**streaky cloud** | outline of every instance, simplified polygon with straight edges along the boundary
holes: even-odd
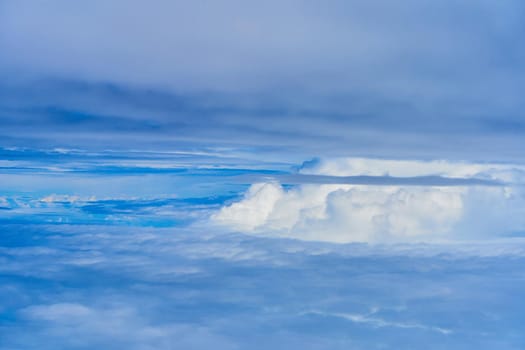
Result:
[[[507,186],[508,184],[502,181],[493,179],[467,178],[455,178],[431,175],[427,176],[402,177],[388,176],[369,176],[365,175],[357,176],[339,176],[321,175],[299,174],[280,174],[269,176],[245,175],[238,177],[244,181],[260,182],[263,181],[275,181],[285,185],[310,184],[333,184],[340,185],[344,184],[355,185],[386,186],[435,186],[439,187],[474,186]]]
[[[336,317],[356,323],[366,324],[375,327],[387,327],[407,329],[416,329],[437,332],[444,335],[448,335],[453,333],[452,330],[440,327],[424,325],[424,324],[404,322],[396,322],[388,321],[378,317],[373,316],[374,312],[367,314],[346,313],[336,312],[326,312],[314,310],[311,311],[303,312],[302,315],[316,315],[328,317]]]

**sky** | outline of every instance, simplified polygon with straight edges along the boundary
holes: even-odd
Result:
[[[522,92],[525,88],[525,5],[520,1],[426,0],[272,1],[135,1],[0,0],[0,349],[290,349],[523,349],[525,230],[525,119]]]

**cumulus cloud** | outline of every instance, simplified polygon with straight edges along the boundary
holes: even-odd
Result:
[[[453,234],[460,237],[503,234],[525,227],[522,218],[525,207],[524,196],[519,188],[506,186],[377,186],[342,184],[305,184],[286,189],[276,182],[253,184],[241,200],[226,206],[212,216],[212,221],[245,232],[285,236],[302,239],[338,242],[375,242],[448,238]],[[386,176],[413,176],[436,175],[449,177],[474,178],[517,182],[523,179],[523,168],[515,165],[454,163],[443,161],[429,162],[349,158],[326,160],[306,164],[298,172],[307,174],[341,176],[367,175]]]

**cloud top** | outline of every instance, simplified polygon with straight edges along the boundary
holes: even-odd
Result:
[[[523,193],[519,188],[506,186],[493,187],[479,186],[426,186],[331,184],[303,184],[286,189],[276,182],[253,184],[241,200],[225,206],[212,216],[212,221],[244,232],[292,237],[300,239],[336,242],[378,242],[446,239],[454,237],[464,238],[470,236],[499,235],[523,228],[525,222],[519,218],[524,213],[525,203]],[[428,162],[369,159],[330,159],[308,164],[300,169],[300,173],[320,175],[378,175],[415,176],[435,175],[456,176],[497,180],[521,179],[523,170],[515,165],[454,163],[441,161]]]

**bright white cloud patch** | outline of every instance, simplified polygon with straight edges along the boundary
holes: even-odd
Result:
[[[241,201],[224,207],[211,218],[215,222],[244,232],[286,236],[300,239],[339,242],[377,242],[407,240],[423,240],[449,237],[453,235],[459,237],[502,234],[522,229],[525,225],[524,215],[525,201],[521,191],[515,187],[503,186],[499,187],[465,186],[444,187],[428,186],[389,186],[305,184],[286,190],[277,182],[253,184]],[[451,177],[492,179],[508,182],[519,182],[523,177],[523,168],[511,165],[454,163],[439,161],[430,162],[360,159],[349,158],[320,161],[306,165],[299,172],[305,174],[342,176],[363,175],[408,177],[413,176],[436,175]]]
[[[510,182],[520,182],[520,180],[525,180],[525,167],[521,165],[489,163],[480,163],[452,162],[441,160],[427,161],[405,160],[391,160],[360,158],[337,158],[333,159],[325,159],[308,162],[300,169],[300,173],[307,174],[323,175],[344,176],[366,175],[371,176],[383,176],[406,177],[435,175],[456,178],[478,178],[500,180]]]

